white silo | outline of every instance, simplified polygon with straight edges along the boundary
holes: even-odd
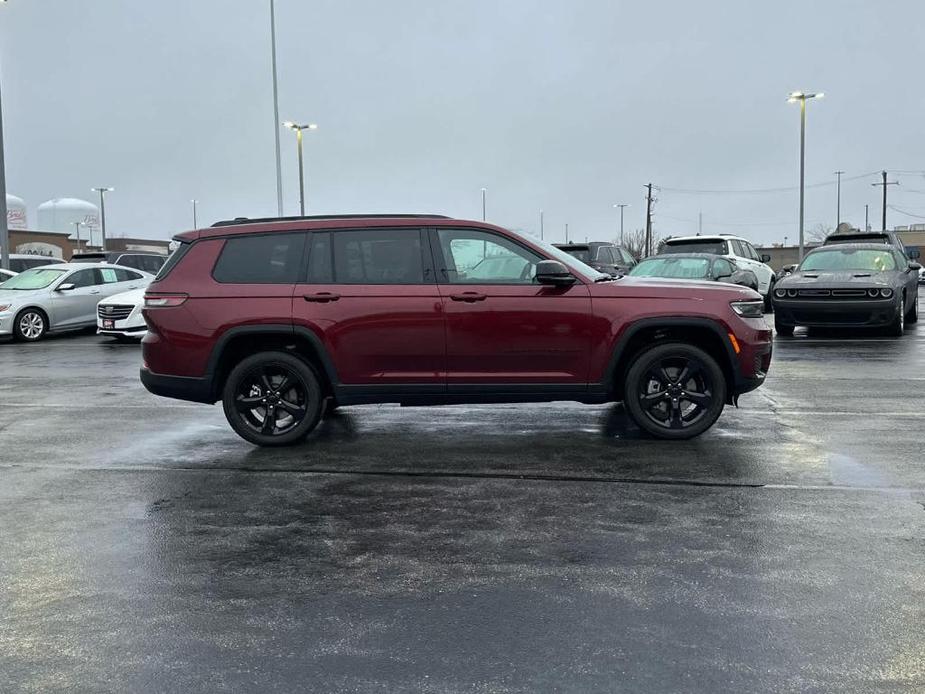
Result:
[[[39,230],[68,232],[72,239],[80,238],[82,244],[99,245],[101,236],[100,225],[100,216],[98,207],[90,202],[74,198],[56,198],[42,203],[37,210],[37,226]],[[81,223],[79,230],[75,227],[77,222]]]

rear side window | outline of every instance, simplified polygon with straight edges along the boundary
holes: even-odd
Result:
[[[141,256],[141,263],[139,269],[140,269],[151,274],[157,274],[167,258],[151,255],[146,256]]]
[[[115,262],[120,265],[137,269],[141,269],[138,256],[130,255],[121,255]]]
[[[314,284],[325,284],[334,282],[333,271],[333,259],[331,251],[330,232],[316,232],[311,234],[311,244],[309,252],[309,261],[308,282]]]
[[[722,240],[715,240],[706,239],[702,240],[694,239],[683,241],[666,243],[661,252],[662,254],[683,253],[706,253],[720,255],[727,255],[726,241]]]
[[[161,280],[179,263],[182,258],[189,250],[192,244],[187,242],[181,242],[177,248],[172,253],[161,267],[156,276],[154,281]]]
[[[294,233],[272,233],[249,236],[235,237],[227,239],[213,271],[213,278],[217,281],[223,283],[256,284],[280,284],[295,283],[299,278],[306,233],[296,232]]]
[[[347,284],[421,284],[424,280],[424,266],[420,231],[416,229],[381,229],[377,230],[339,231],[329,234],[333,244],[334,266],[334,282]]]
[[[118,282],[132,281],[142,279],[142,275],[132,271],[121,268],[114,268],[113,270]]]

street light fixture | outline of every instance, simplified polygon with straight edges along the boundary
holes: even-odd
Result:
[[[288,128],[296,132],[298,156],[299,184],[300,198],[300,215],[305,217],[305,202],[304,179],[303,154],[303,147],[302,130],[315,130],[319,127],[315,123],[306,124],[299,124],[291,121],[287,121],[282,124]]]
[[[99,193],[100,201],[101,223],[101,250],[106,252],[106,227],[105,204],[105,193],[114,191],[114,188],[110,187],[93,187],[90,191]]]
[[[624,246],[624,208],[629,207],[629,204],[613,204],[613,208],[620,208],[620,247]]]
[[[790,93],[787,99],[788,103],[800,103],[801,122],[800,141],[800,200],[799,223],[799,260],[802,261],[804,254],[804,213],[805,191],[805,135],[806,101],[811,99],[824,97],[824,93],[807,93],[800,91],[795,91]]]

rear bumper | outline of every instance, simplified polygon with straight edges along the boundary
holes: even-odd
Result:
[[[205,378],[170,376],[153,373],[143,366],[140,371],[140,378],[142,383],[148,391],[155,395],[194,402],[212,404],[216,401],[213,392],[211,379]]]

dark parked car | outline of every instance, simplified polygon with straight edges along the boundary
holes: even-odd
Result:
[[[110,251],[106,252],[92,252],[76,253],[71,257],[71,262],[78,263],[93,263],[104,262],[132,268],[156,275],[167,259],[167,255],[149,252],[133,251]]]
[[[555,244],[556,247],[561,249],[598,271],[613,276],[626,275],[636,264],[636,260],[629,251],[622,247],[608,242],[591,242],[582,244],[578,243],[560,244]]]
[[[908,258],[918,258],[918,249],[910,250],[905,247],[895,232],[891,231],[866,231],[850,228],[850,226],[842,225],[843,227],[828,235],[822,245],[853,243],[879,243],[890,245]]]
[[[686,280],[717,281],[744,286],[758,292],[758,279],[752,271],[739,268],[732,260],[717,255],[692,253],[650,257],[640,261],[630,273],[630,276],[639,277],[666,278]]]
[[[779,280],[774,292],[775,328],[780,335],[792,335],[795,326],[826,327],[886,327],[891,335],[902,335],[906,322],[913,323],[918,320],[918,278],[921,267],[893,247],[877,243],[825,245],[810,252],[793,273]]]
[[[315,428],[326,406],[384,403],[427,405],[458,403],[576,401],[586,403],[623,401],[631,418],[645,431],[660,438],[688,439],[709,429],[727,404],[763,383],[771,358],[771,332],[763,317],[761,300],[749,289],[720,283],[703,284],[694,295],[688,283],[630,277],[610,278],[546,242],[489,224],[430,215],[380,215],[231,221],[177,236],[181,243],[145,295],[142,383],[154,394],[206,403],[222,401],[229,424],[242,438],[259,445],[286,445],[300,440]]]
[[[64,263],[63,259],[35,254],[9,254],[10,271],[16,273],[20,273],[26,270],[47,265]]]

